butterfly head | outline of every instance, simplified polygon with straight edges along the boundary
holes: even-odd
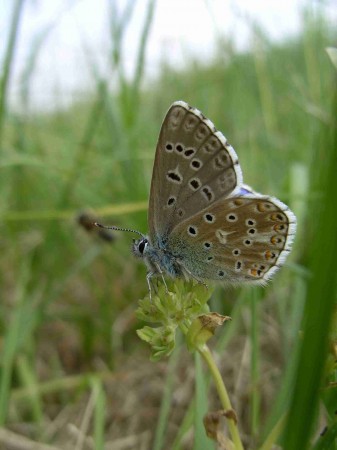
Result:
[[[147,252],[149,248],[150,242],[149,244],[149,239],[140,232],[139,231],[125,228],[122,228],[114,226],[105,226],[96,222],[92,224],[103,229],[111,229],[113,230],[131,232],[139,235],[141,239],[133,239],[132,250],[135,256],[142,258],[147,256]]]
[[[142,238],[136,240],[136,239],[133,240],[132,251],[134,255],[140,258],[142,258],[146,256],[149,246],[149,241],[147,237],[143,236]]]

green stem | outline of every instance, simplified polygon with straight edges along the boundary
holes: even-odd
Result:
[[[271,450],[275,445],[275,444],[278,440],[284,428],[285,423],[286,419],[286,415],[283,415],[278,421],[267,437],[263,444],[260,448],[259,450]]]
[[[10,27],[10,32],[5,56],[3,66],[0,83],[0,145],[2,145],[3,131],[4,122],[6,110],[6,104],[8,93],[8,85],[12,68],[13,67],[14,53],[16,45],[19,29],[19,24],[23,8],[24,0],[16,0],[13,9],[13,14]]]
[[[197,348],[198,352],[200,353],[207,365],[214,380],[216,388],[220,398],[223,407],[225,411],[233,410],[226,388],[224,384],[219,370],[215,362],[211,352],[206,344],[205,344]],[[229,417],[227,419],[228,423],[228,427],[236,450],[243,450],[243,446],[240,437],[238,428],[237,423],[235,419]]]
[[[259,344],[258,340],[259,334],[259,304],[258,291],[254,290],[251,294],[252,295],[251,302],[251,318],[252,322],[251,327],[251,342],[252,346],[251,359],[251,376],[253,387],[251,395],[251,428],[254,439],[259,436],[259,418],[260,396],[259,384],[260,380],[259,359]]]

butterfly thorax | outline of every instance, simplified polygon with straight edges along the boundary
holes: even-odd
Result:
[[[135,256],[143,259],[147,267],[149,272],[153,274],[158,274],[163,272],[173,277],[178,277],[183,276],[182,268],[176,257],[166,249],[164,245],[156,247],[157,246],[152,245],[148,237],[143,237],[138,240],[134,240],[132,250]]]

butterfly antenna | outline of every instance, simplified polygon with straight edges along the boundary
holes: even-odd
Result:
[[[113,230],[120,231],[130,232],[135,233],[141,236],[142,237],[144,237],[144,235],[140,232],[136,230],[126,228],[122,228],[114,226],[106,226],[96,222],[94,222],[94,224],[96,227],[100,227],[100,228]]]

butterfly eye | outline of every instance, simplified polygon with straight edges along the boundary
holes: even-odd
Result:
[[[146,239],[142,239],[138,244],[138,250],[140,254],[144,254],[145,251],[148,245],[148,240]]]
[[[132,250],[135,256],[140,258],[144,257],[147,252],[147,248],[149,244],[149,242],[147,238],[144,237],[138,240],[133,240]]]

